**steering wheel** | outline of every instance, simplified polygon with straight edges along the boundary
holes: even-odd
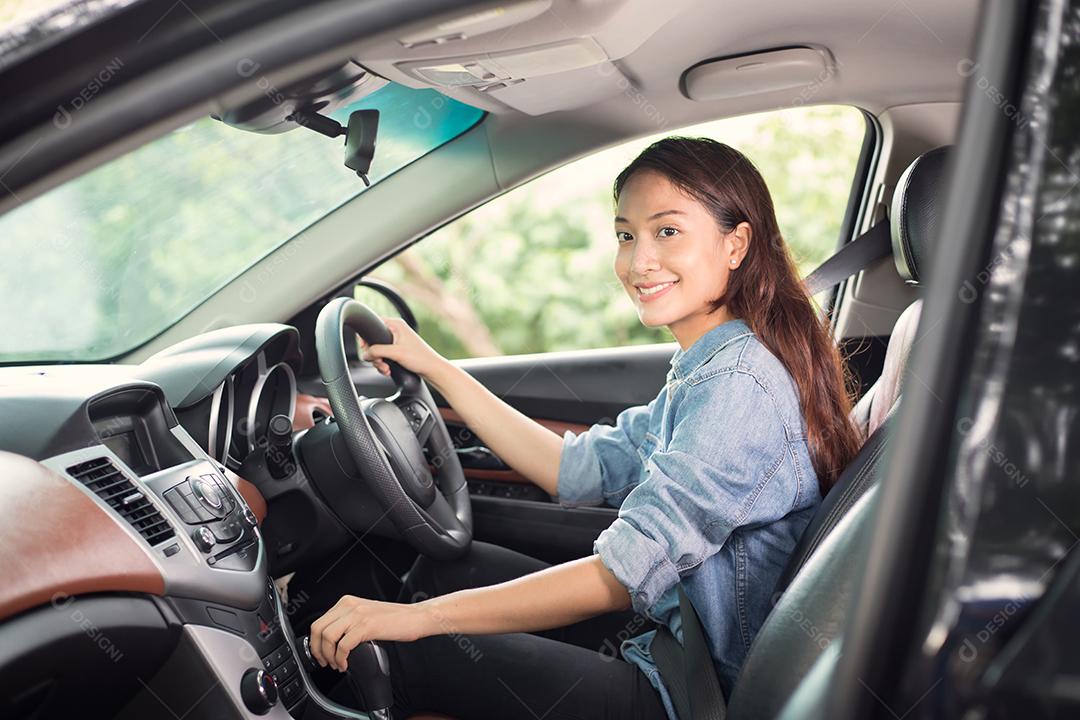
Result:
[[[344,345],[345,329],[353,331],[369,344],[392,344],[393,336],[379,316],[364,304],[349,298],[336,298],[322,309],[316,323],[316,352],[320,372],[338,426],[352,460],[401,537],[422,554],[437,559],[451,559],[463,555],[470,547],[472,536],[472,511],[466,479],[448,432],[427,385],[421,377],[394,362],[387,361],[397,392],[389,398],[359,398],[350,374]],[[438,474],[437,486],[423,452],[425,443]]]

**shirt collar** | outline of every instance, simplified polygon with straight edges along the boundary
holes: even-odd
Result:
[[[742,318],[736,318],[722,323],[708,331],[694,342],[685,352],[681,347],[676,350],[670,361],[671,371],[668,375],[669,381],[675,378],[684,379],[701,365],[710,359],[729,342],[753,333]]]

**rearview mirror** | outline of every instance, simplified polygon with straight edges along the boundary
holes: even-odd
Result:
[[[372,109],[356,110],[350,114],[346,133],[344,165],[355,171],[367,186],[371,185],[367,176],[373,159],[379,119],[379,111]]]

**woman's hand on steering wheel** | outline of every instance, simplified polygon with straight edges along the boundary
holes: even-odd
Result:
[[[377,344],[369,345],[361,338],[361,346],[365,348],[361,356],[363,360],[370,361],[377,370],[384,375],[389,376],[391,370],[385,360],[392,360],[408,370],[429,379],[447,361],[425,341],[403,319],[383,316],[382,319],[393,336],[393,344]]]

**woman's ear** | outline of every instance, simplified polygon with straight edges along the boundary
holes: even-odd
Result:
[[[746,254],[752,238],[752,228],[750,224],[744,221],[738,224],[729,234],[731,265],[733,269],[740,265]]]

